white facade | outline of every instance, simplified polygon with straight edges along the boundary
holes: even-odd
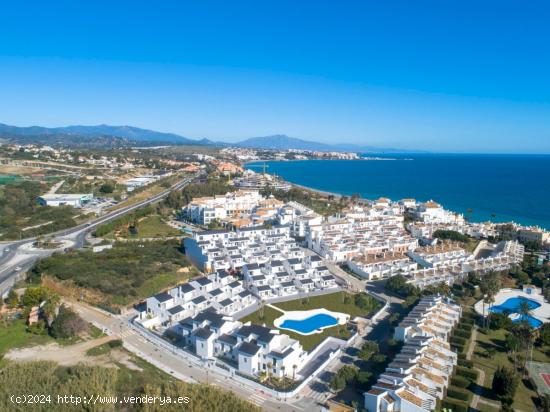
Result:
[[[93,193],[87,194],[46,194],[39,197],[38,201],[41,205],[57,207],[62,206],[71,206],[76,208],[80,208],[93,199]]]
[[[429,297],[422,299],[419,303],[399,325],[395,330],[394,338],[406,341],[401,351],[380,375],[378,380],[369,391],[364,393],[365,409],[370,412],[422,412],[435,410],[437,399],[443,399],[455,366],[457,362],[457,354],[452,351],[447,340],[453,328],[458,322],[461,315],[460,307],[441,297]]]

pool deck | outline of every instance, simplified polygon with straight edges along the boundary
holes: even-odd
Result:
[[[530,294],[523,291],[524,290],[506,288],[499,291],[495,297],[495,301],[492,306],[500,305],[510,298],[520,297],[534,301],[540,304],[541,306],[530,311],[531,316],[545,323],[550,322],[550,303],[546,302],[543,295],[539,294]],[[483,316],[483,301],[481,300],[476,303],[474,307],[477,313]],[[486,303],[485,308],[485,315],[488,315],[488,306]]]
[[[325,314],[336,318],[338,322],[337,325],[341,325],[345,324],[350,320],[350,315],[343,313],[330,311],[323,308],[307,310],[308,311],[284,311],[279,308],[276,309],[283,313],[281,316],[273,321],[274,327],[283,330],[288,330],[303,335],[310,335],[320,333],[324,329],[336,326],[336,325],[330,325],[320,328],[308,333],[304,333],[294,329],[288,328],[282,328],[280,325],[286,320],[303,320],[319,314]]]

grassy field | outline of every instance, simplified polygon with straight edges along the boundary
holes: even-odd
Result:
[[[489,330],[487,335],[478,330],[476,346],[472,360],[474,361],[475,366],[485,371],[485,376],[483,396],[492,399],[491,386],[494,373],[499,366],[505,366],[513,369],[513,364],[509,359],[504,347],[505,340],[507,331],[502,330]],[[532,399],[537,398],[537,394],[520,381],[514,398],[513,409],[528,412],[536,409]],[[549,358],[535,347],[533,351],[533,360],[541,362],[549,362]],[[491,347],[496,348],[496,353],[492,359],[485,357],[485,350]]]
[[[0,324],[0,356],[13,348],[17,348],[33,346],[46,344],[55,341],[53,338],[48,335],[38,335],[27,332],[27,327],[25,321],[21,319],[13,321],[6,321],[6,324]]]
[[[173,228],[165,223],[160,216],[156,215],[152,215],[145,218],[139,222],[137,227],[138,231],[137,235],[129,237],[142,238],[149,238],[169,236],[177,236],[183,234],[178,230]]]
[[[352,318],[356,316],[363,316],[368,317],[379,307],[377,303],[370,309],[365,310],[355,305],[352,297],[348,294],[344,292],[338,292],[333,294],[313,297],[274,304],[273,306],[283,309],[284,311],[299,310],[307,310],[319,308],[324,308],[328,310],[350,314]],[[301,335],[284,329],[284,333],[295,339],[299,340],[305,350],[309,351],[314,348],[326,338],[332,336],[344,339],[348,339],[353,333],[348,330],[347,325],[340,325],[325,329],[321,333],[310,335]],[[240,320],[244,322],[250,321],[255,324],[264,325],[274,328],[273,321],[283,314],[279,311],[268,306],[263,308],[263,318],[261,315],[261,311],[257,311]],[[344,303],[344,299],[346,295],[351,298]]]

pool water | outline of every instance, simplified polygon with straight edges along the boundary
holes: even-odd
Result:
[[[493,306],[491,309],[492,312],[500,313],[504,312],[513,313],[519,313],[520,307],[521,302],[527,302],[530,310],[536,309],[541,306],[541,304],[533,300],[522,297],[514,297],[508,299],[500,305]],[[515,322],[519,322],[525,320],[529,322],[532,327],[537,328],[543,325],[541,321],[529,315],[523,315],[518,317],[513,320]]]
[[[334,317],[327,314],[317,314],[310,317],[304,319],[298,320],[287,319],[282,322],[278,328],[291,330],[303,334],[308,334],[326,327],[335,326],[338,324],[338,320]]]

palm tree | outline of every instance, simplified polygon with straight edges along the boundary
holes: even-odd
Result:
[[[292,367],[293,371],[293,381],[295,381],[295,375],[297,367],[296,363],[295,365],[294,363]]]
[[[526,320],[527,316],[530,316],[531,308],[528,302],[524,300],[522,300],[519,305],[519,309],[518,311],[521,317],[521,320]]]
[[[283,390],[285,389],[285,370],[286,368],[283,364],[281,367],[282,374]]]
[[[272,366],[272,362],[268,362],[267,365],[267,379],[269,383],[270,381],[271,373],[271,369],[273,365]]]

